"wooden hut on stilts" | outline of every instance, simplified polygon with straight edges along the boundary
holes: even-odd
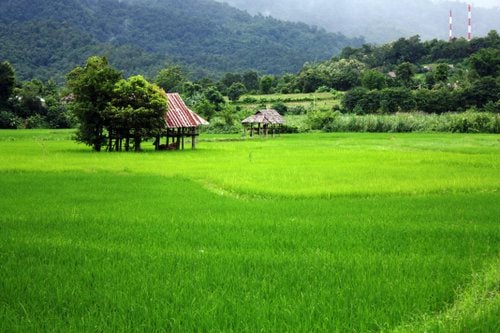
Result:
[[[243,120],[242,122],[244,129],[244,135],[248,130],[250,133],[250,137],[252,137],[255,131],[259,135],[267,136],[271,131],[271,135],[274,136],[275,132],[279,133],[282,127],[285,123],[284,119],[276,110],[272,109],[267,109],[263,110],[260,110],[253,115]]]
[[[178,93],[167,93],[168,103],[168,109],[165,115],[166,130],[164,134],[166,138],[166,144],[160,144],[161,136],[157,137],[155,144],[156,150],[184,150],[185,137],[191,137],[191,145],[192,149],[196,149],[196,138],[199,134],[198,130],[201,125],[208,125],[209,123],[204,119],[188,108]]]

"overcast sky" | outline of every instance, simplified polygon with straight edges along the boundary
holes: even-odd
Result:
[[[463,0],[459,2],[465,2],[470,3],[474,6],[484,7],[489,8],[496,7],[500,7],[500,0],[472,0],[466,1],[468,0]],[[447,1],[445,0],[433,0],[436,1]]]

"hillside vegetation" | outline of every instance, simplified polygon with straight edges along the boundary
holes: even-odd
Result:
[[[360,39],[347,39],[344,35],[328,33],[323,30],[302,24],[285,22],[260,16],[253,16],[229,6],[210,1],[192,0],[187,1],[173,0],[129,2],[114,0],[33,0],[3,1],[0,13],[0,61],[7,60],[13,64],[20,79],[62,79],[67,72],[91,55],[106,55],[115,66],[129,75],[139,73],[152,75],[168,62],[180,63],[190,70],[193,77],[216,75],[229,71],[252,69],[267,73],[295,72],[309,59],[327,59],[347,45],[359,45]]]

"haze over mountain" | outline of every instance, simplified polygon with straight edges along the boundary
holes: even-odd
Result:
[[[223,1],[254,14],[259,13],[286,20],[303,22],[322,27],[333,32],[340,32],[349,36],[364,36],[368,41],[381,43],[418,34],[424,39],[448,39],[448,22],[449,10],[453,9],[456,37],[465,37],[467,32],[467,6],[465,2],[461,2],[421,0],[302,0],[217,0]],[[496,0],[481,0],[477,1],[471,1],[473,5],[473,35],[483,36],[493,29],[500,30],[500,2]],[[480,8],[480,4],[491,8]]]
[[[20,79],[55,77],[60,80],[73,67],[83,63],[89,55],[107,55],[112,64],[128,74],[153,74],[168,62],[180,63],[191,69],[194,76],[215,75],[230,71],[242,71],[251,69],[266,73],[297,72],[305,62],[329,59],[347,45],[357,46],[363,42],[359,39],[349,39],[340,34],[331,33],[299,23],[284,22],[273,18],[260,16],[254,17],[243,11],[211,0],[149,0],[145,1],[99,0],[0,0],[0,61],[9,60],[14,66]]]

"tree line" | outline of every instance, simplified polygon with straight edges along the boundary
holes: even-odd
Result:
[[[334,110],[322,110],[327,112],[338,111],[358,114],[406,112],[414,110],[437,114],[452,111],[463,111],[469,108],[476,108],[497,113],[500,108],[500,37],[496,31],[491,31],[487,36],[473,39],[470,43],[463,40],[421,42],[418,37],[403,38],[391,43],[379,46],[365,45],[359,48],[345,48],[340,55],[327,61],[316,63],[306,63],[299,72],[280,75],[263,74],[253,70],[226,73],[218,79],[206,77],[194,81],[186,68],[179,65],[168,65],[142,80],[152,82],[167,92],[179,92],[193,110],[209,120],[215,117],[225,125],[232,125],[243,112],[237,103],[244,94],[305,93],[317,91],[341,91],[342,104]],[[32,80],[25,82],[17,82],[13,67],[6,61],[0,65],[0,128],[24,128],[47,127],[57,128],[78,126],[82,121],[67,98],[74,89],[71,82],[72,75],[67,75],[67,86],[59,86],[53,81]],[[126,116],[122,108],[123,119],[117,120],[112,128],[103,122],[103,132],[110,131],[114,136],[124,138],[128,147],[136,132],[129,127],[131,114]],[[141,140],[153,134],[146,132],[138,136]],[[281,111],[287,111],[282,105],[275,105]],[[124,73],[114,70],[119,74],[120,80],[124,78]],[[114,104],[117,108],[120,104],[116,98]],[[121,146],[114,138],[114,146]],[[113,145],[107,141],[105,147]]]

